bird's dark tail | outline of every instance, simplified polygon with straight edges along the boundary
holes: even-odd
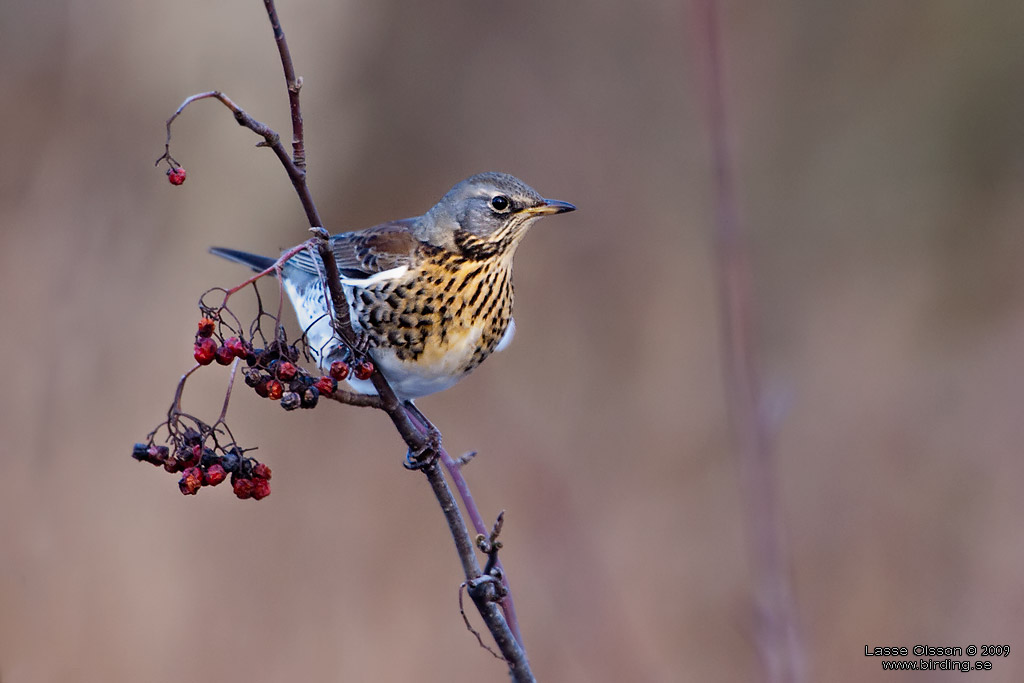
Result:
[[[224,258],[233,261],[240,263],[249,267],[256,272],[260,272],[267,269],[273,265],[277,259],[228,248],[215,247],[211,247],[209,251],[213,254]]]

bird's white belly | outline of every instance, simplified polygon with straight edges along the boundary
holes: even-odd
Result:
[[[478,327],[469,330],[445,348],[443,353],[426,353],[416,361],[404,361],[399,359],[393,350],[385,348],[371,349],[369,353],[400,399],[413,399],[448,389],[464,377],[464,372],[477,348],[483,329]],[[372,394],[376,393],[371,381],[349,378],[348,382],[356,392]]]

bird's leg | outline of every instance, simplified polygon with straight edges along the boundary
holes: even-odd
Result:
[[[411,448],[407,453],[404,465],[408,469],[420,469],[437,459],[441,446],[441,433],[414,404],[412,400],[408,400],[403,403],[406,410],[414,419],[425,432],[426,440],[425,444],[414,452]]]

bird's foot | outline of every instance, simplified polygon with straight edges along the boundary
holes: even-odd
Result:
[[[433,464],[439,457],[441,446],[441,433],[432,424],[428,428],[424,443],[417,449],[408,449],[403,465],[406,469],[413,470],[418,470]]]

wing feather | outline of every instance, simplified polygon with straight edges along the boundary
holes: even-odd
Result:
[[[345,278],[366,279],[378,273],[413,264],[418,241],[411,232],[416,219],[404,219],[379,225],[360,231],[337,234],[331,237],[331,243],[340,272]],[[296,255],[288,262],[289,266],[314,276],[321,270],[320,257],[313,252],[306,250]]]

